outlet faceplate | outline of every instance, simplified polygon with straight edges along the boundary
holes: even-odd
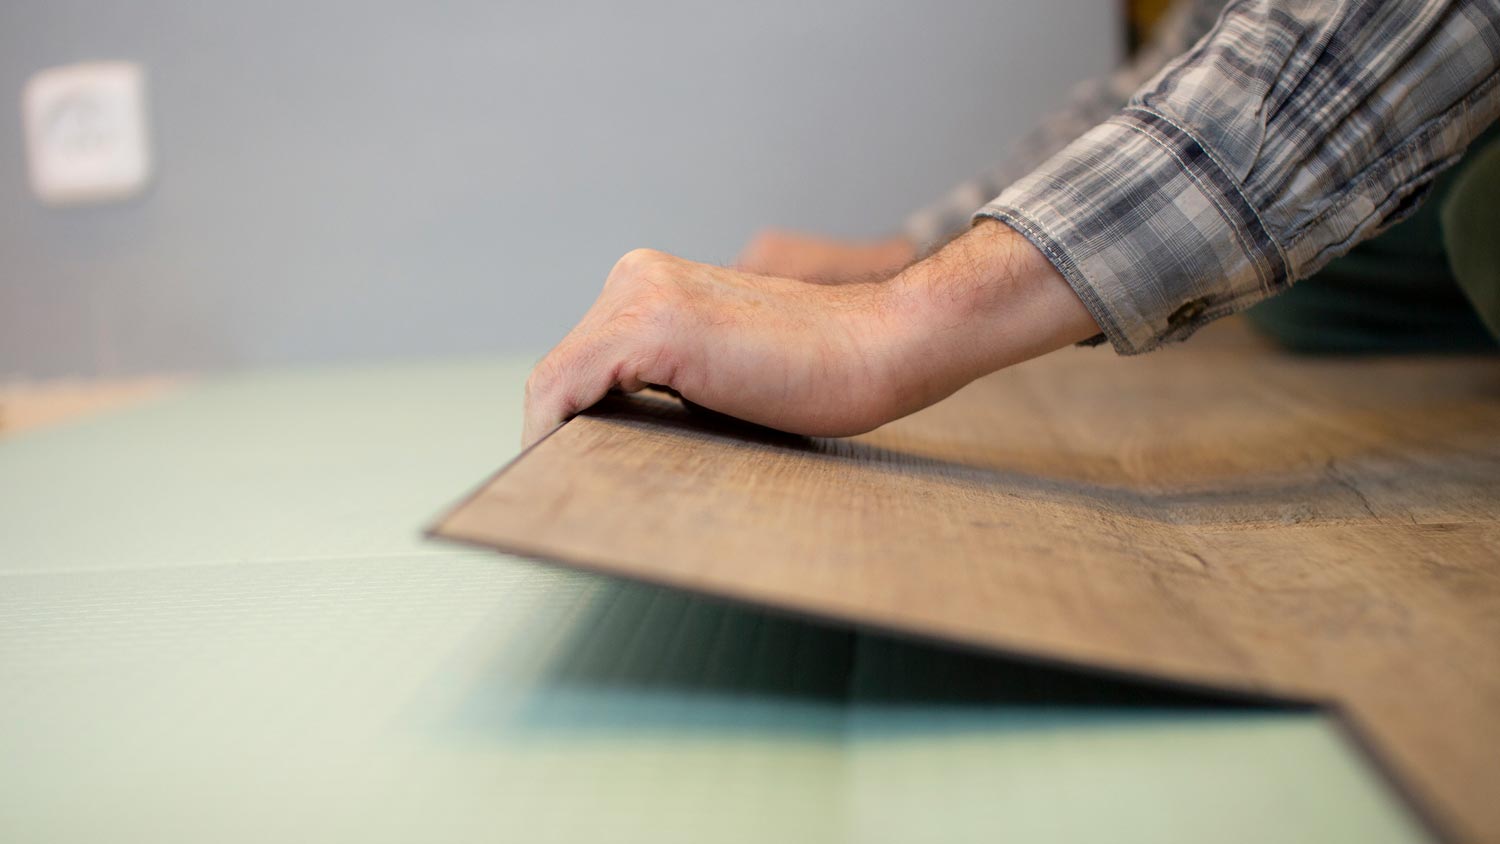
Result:
[[[95,62],[51,68],[33,75],[24,86],[22,102],[31,186],[39,200],[51,205],[87,204],[127,198],[140,192],[150,178],[151,163],[145,106],[144,73],[139,65],[127,62]]]

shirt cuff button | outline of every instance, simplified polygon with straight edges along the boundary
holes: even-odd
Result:
[[[1207,299],[1199,298],[1190,301],[1182,305],[1168,317],[1168,324],[1176,326],[1191,322],[1201,316],[1207,307]]]

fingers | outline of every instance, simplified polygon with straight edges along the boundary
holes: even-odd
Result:
[[[908,334],[897,306],[904,289],[872,284],[830,287],[728,270],[649,251],[635,251],[622,258],[608,277],[600,296],[581,323],[536,368],[528,382],[524,443],[533,444],[571,417],[603,398],[613,388],[634,391],[651,384],[671,386],[687,399],[718,412],[795,433],[835,436],[861,432],[888,420],[904,388],[894,380],[900,372],[893,349],[902,348]]]
[[[534,368],[526,384],[526,412],[522,444],[528,446],[545,436],[568,419],[596,403],[616,386],[629,390],[640,389],[642,383],[636,371],[621,364],[623,340],[615,330],[576,330]]]
[[[589,365],[586,357],[579,359],[555,350],[534,369],[526,384],[525,419],[523,427],[523,447],[531,446],[580,411],[598,402],[612,387],[613,377],[597,365]]]
[[[758,274],[795,279],[818,284],[842,284],[885,280],[899,271],[916,256],[913,244],[904,237],[897,236],[877,241],[861,242],[811,236],[776,230],[767,230],[754,235],[735,263],[737,269]]]
[[[759,231],[750,239],[733,264],[736,269],[757,274],[782,275],[787,266],[786,256],[795,249],[788,234],[775,230],[768,230]]]
[[[535,368],[526,385],[526,413],[523,431],[523,446],[529,446],[547,435],[569,419],[600,401],[612,390],[634,393],[653,385],[666,385],[672,378],[669,369],[659,363],[642,363],[644,355],[632,350],[655,341],[649,334],[638,337],[609,339],[582,338],[575,347],[555,350]],[[657,354],[654,360],[661,361],[664,355]]]
[[[653,383],[670,385],[674,378],[671,349],[679,309],[672,257],[638,250],[621,259],[607,281],[603,293],[579,325],[535,367],[527,382],[523,445],[530,446],[570,418],[601,400],[612,388],[634,393]]]

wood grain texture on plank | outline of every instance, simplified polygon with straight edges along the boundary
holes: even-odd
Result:
[[[1493,358],[1314,359],[1280,356],[1244,339],[1232,325],[1195,342],[1139,359],[1071,349],[985,378],[932,408],[860,437],[842,440],[793,437],[690,411],[664,396],[615,397],[567,424],[500,473],[439,523],[437,535],[585,568],[1003,652],[1334,707],[1442,831],[1459,840],[1500,841],[1500,548],[1500,362]]]

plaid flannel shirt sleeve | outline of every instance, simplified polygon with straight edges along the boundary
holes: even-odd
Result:
[[[973,213],[1015,181],[1093,127],[1114,115],[1140,86],[1188,48],[1211,28],[1226,0],[1176,0],[1133,59],[1109,76],[1085,81],[1074,88],[1063,107],[1047,115],[1015,143],[1000,163],[955,187],[938,200],[908,216],[902,230],[919,255],[926,255],[969,227]]]
[[[974,213],[1010,224],[1046,254],[1075,290],[1118,352],[1132,355],[1187,336],[1203,324],[1271,296],[1415,211],[1439,172],[1457,161],[1466,146],[1500,114],[1500,0],[1235,0],[1198,43],[1155,75],[1113,116],[1089,130]]]

